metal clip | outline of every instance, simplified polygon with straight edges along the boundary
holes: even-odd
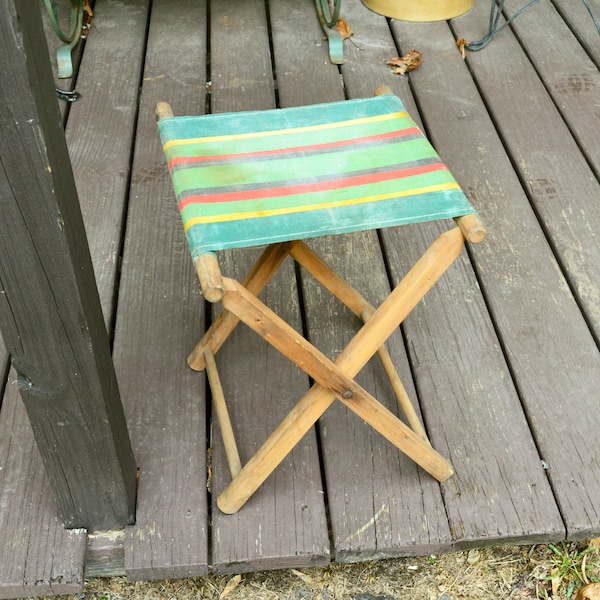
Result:
[[[76,101],[81,98],[81,94],[74,90],[73,91],[65,90],[56,87],[56,94],[59,99],[71,103]]]

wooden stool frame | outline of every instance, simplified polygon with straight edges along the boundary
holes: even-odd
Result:
[[[377,309],[326,265],[303,241],[280,242],[268,246],[242,283],[222,275],[215,253],[202,254],[196,259],[195,266],[204,297],[211,303],[220,302],[224,308],[188,358],[188,365],[195,370],[206,370],[212,392],[215,411],[222,433],[232,481],[217,499],[218,509],[231,515],[239,510],[336,399],[340,401],[440,482],[449,478],[455,472],[449,461],[432,448],[425,431],[410,401],[384,344],[417,304],[460,254],[465,241],[479,243],[485,236],[485,230],[477,215],[470,214],[455,219],[457,226],[439,236]],[[314,380],[313,386],[299,401],[248,462],[242,467],[218,373],[214,356],[241,320]],[[330,360],[261,301],[257,297],[283,262],[289,255],[365,323],[335,360]],[[353,379],[374,354],[378,355],[409,425],[403,422]],[[157,119],[173,115],[170,106],[161,102],[157,107]]]

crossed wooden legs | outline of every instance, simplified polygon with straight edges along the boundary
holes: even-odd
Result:
[[[388,297],[376,310],[356,291],[335,274],[301,241],[277,244],[267,248],[243,283],[221,276],[215,258],[209,255],[198,259],[196,266],[205,295],[222,302],[224,309],[190,356],[189,365],[196,370],[207,368],[219,423],[222,429],[233,480],[216,501],[224,513],[236,513],[335,400],[339,400],[439,481],[443,481],[454,473],[451,464],[432,448],[383,344],[461,252],[465,237],[459,226],[439,236]],[[242,468],[237,452],[213,357],[240,320],[260,335],[311,377],[315,383],[248,462]],[[287,255],[291,256],[366,323],[336,359],[331,361],[264,304],[257,297]],[[379,354],[410,425],[405,424],[353,380],[355,376],[375,353]]]

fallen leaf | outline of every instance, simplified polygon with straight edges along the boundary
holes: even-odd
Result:
[[[460,52],[463,59],[467,58],[466,57],[466,52],[465,48],[469,43],[468,41],[461,37],[460,37],[456,39],[456,44]]]
[[[575,595],[574,600],[600,600],[600,583],[592,583],[579,589]]]
[[[81,35],[81,39],[86,39],[89,31],[91,28],[94,13],[90,4],[90,0],[84,0],[83,10],[84,12],[83,18]]]
[[[589,584],[590,582],[587,576],[586,571],[586,566],[588,555],[589,554],[584,554],[581,564],[581,570],[582,580],[585,584]]]
[[[348,39],[355,34],[344,17],[339,17],[337,23],[336,28],[343,40]]]
[[[310,585],[313,581],[313,580],[310,576],[295,569],[291,569],[291,572],[305,583]]]
[[[551,570],[551,574],[552,594],[554,596],[558,596],[558,590],[560,586],[562,579],[562,578],[557,576],[559,569],[555,568]]]
[[[600,548],[600,537],[598,537],[590,540],[588,548],[595,548],[597,552]]]
[[[422,53],[413,49],[403,56],[390,59],[385,62],[393,67],[393,73],[398,74],[404,74],[419,67],[423,62],[421,59]]]
[[[220,595],[220,600],[222,600],[228,596],[239,584],[241,581],[241,575],[236,575],[229,580],[224,589]]]

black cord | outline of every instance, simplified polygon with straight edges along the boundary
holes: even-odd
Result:
[[[483,39],[476,42],[467,42],[463,47],[470,51],[477,51],[481,50],[487,46],[495,36],[499,33],[515,19],[524,12],[540,0],[532,0],[509,19],[505,22],[502,26],[498,27],[498,23],[504,7],[505,0],[499,0],[496,4],[496,0],[492,0],[490,15],[487,34]],[[588,0],[582,0],[591,17],[594,24],[600,35],[600,22],[598,18],[595,14]]]
[[[590,4],[588,0],[583,0],[583,2],[589,13],[599,34],[600,34],[600,22],[595,14],[592,9]]]
[[[527,5],[523,7],[501,26],[498,28],[498,22],[502,14],[505,2],[505,0],[499,0],[497,5],[495,0],[492,0],[492,4],[491,8],[487,34],[483,39],[476,42],[469,42],[465,44],[464,48],[470,51],[478,51],[483,49],[490,43],[492,39],[506,27],[515,19],[532,6],[540,1],[538,0],[531,0]]]

